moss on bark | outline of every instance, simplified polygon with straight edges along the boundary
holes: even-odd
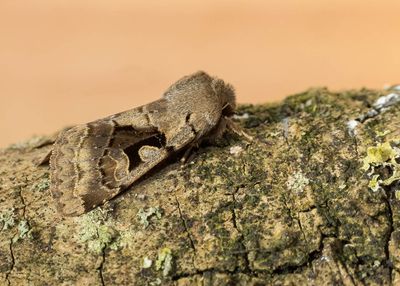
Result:
[[[261,285],[269,284],[280,285],[376,285],[400,283],[400,204],[398,192],[400,188],[400,104],[395,100],[383,107],[376,104],[385,100],[390,91],[359,90],[336,93],[323,89],[314,89],[289,97],[279,104],[240,106],[236,119],[255,139],[251,144],[229,132],[217,145],[201,147],[186,165],[171,163],[107,204],[79,217],[67,218],[58,216],[49,192],[49,170],[47,166],[37,167],[34,162],[49,151],[48,138],[34,138],[0,151],[0,284],[9,285]]]

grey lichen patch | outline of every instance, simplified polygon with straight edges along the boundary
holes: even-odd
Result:
[[[346,123],[349,135],[353,136],[357,136],[357,127],[361,124],[365,123],[367,120],[372,119],[392,108],[400,102],[400,95],[397,93],[388,93],[390,94],[383,95],[377,98],[373,104],[372,103],[372,108],[368,109],[367,112],[363,113],[356,118],[351,119]],[[376,129],[376,135],[382,137],[391,132],[387,130],[383,132]]]
[[[0,222],[1,230],[7,230],[15,226],[16,222],[16,216],[14,212],[15,211],[14,208],[12,208],[8,210],[4,210],[0,212]]]
[[[145,269],[150,268],[152,266],[153,262],[151,259],[146,256],[146,257],[143,258],[142,263],[142,268]]]
[[[118,235],[117,231],[110,224],[106,222],[106,218],[103,211],[99,208],[88,213],[83,215],[79,218],[80,228],[77,238],[78,241],[86,243],[89,251],[97,254],[101,253],[105,247],[109,246],[115,248],[116,246],[111,243],[115,241]]]
[[[117,233],[108,247],[113,250],[116,250],[125,248],[134,247],[134,243],[131,241],[135,238],[136,232],[132,227],[129,227],[123,230],[118,230],[118,233]]]
[[[400,95],[396,93],[389,93],[388,95],[382,96],[377,99],[373,105],[374,108],[380,110],[386,108],[387,108],[400,102]]]
[[[363,160],[363,170],[367,172],[371,179],[369,183],[369,188],[374,191],[378,191],[380,188],[380,186],[389,186],[395,183],[400,181],[400,163],[398,163],[400,156],[400,150],[399,146],[400,141],[398,139],[394,139],[387,142],[382,143],[378,143],[376,146],[368,147],[366,156]]]
[[[162,270],[162,274],[164,277],[168,276],[171,271],[173,267],[173,257],[171,249],[167,247],[165,247],[159,251],[158,256],[156,263],[156,269],[157,271]]]
[[[139,219],[140,224],[144,226],[142,227],[145,229],[150,225],[150,221],[149,221],[151,217],[156,217],[157,219],[161,219],[162,215],[162,210],[157,206],[155,207],[150,207],[146,209],[146,210],[142,208],[138,211],[137,216]]]
[[[288,188],[296,193],[300,193],[304,191],[305,187],[310,183],[309,179],[300,171],[294,173],[289,176],[287,182],[287,186]]]
[[[44,191],[48,190],[50,186],[50,182],[49,178],[45,178],[37,184],[34,188],[36,190],[41,192]]]
[[[18,231],[18,232],[13,238],[13,244],[21,239],[28,238],[32,238],[32,230],[29,226],[28,222],[25,220],[23,220],[19,222],[17,227]]]
[[[237,145],[235,146],[230,147],[229,153],[233,155],[234,156],[238,156],[243,152],[243,148],[240,146]]]

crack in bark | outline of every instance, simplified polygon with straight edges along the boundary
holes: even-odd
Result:
[[[103,268],[105,261],[105,246],[104,249],[102,251],[102,260],[98,269],[99,273],[100,281],[102,286],[105,286],[104,278],[103,273]]]
[[[340,276],[341,281],[343,285],[346,285],[345,280],[346,282],[346,277],[343,277],[342,272],[340,269],[340,265],[342,266],[347,276],[349,277],[352,284],[353,285],[355,286],[356,285],[354,279],[351,274],[350,274],[348,269],[346,265],[345,265],[339,258],[337,262],[336,259],[334,262],[338,270],[338,273]]]
[[[175,194],[175,198],[177,205],[178,212],[183,225],[188,238],[190,242],[191,247],[194,251],[196,254],[196,248],[187,224],[186,220],[184,219],[182,211],[180,205],[179,201],[176,195]]]
[[[350,272],[348,267],[344,260],[342,258],[344,246],[350,242],[337,238],[337,232],[334,237],[336,240],[334,247],[335,247],[335,251],[333,252],[334,262],[339,271],[338,272],[341,278],[343,285],[345,285],[346,284],[344,280],[345,278],[340,270],[340,265],[342,266],[345,272],[350,279],[352,285],[357,285],[356,282],[355,278],[353,276]],[[361,284],[364,285],[366,284],[362,281],[360,281]]]
[[[171,277],[172,281],[177,281],[184,278],[187,278],[197,276],[195,275],[203,276],[207,273],[224,274],[232,275],[239,274],[248,274],[243,272],[238,272],[235,270],[232,271],[228,270],[220,270],[213,267],[211,268],[207,268],[202,270],[198,270],[192,273],[185,273],[177,274]]]
[[[365,114],[363,114],[356,118],[355,121],[357,121],[362,124],[366,122],[369,119],[376,117],[389,108],[389,107],[394,105],[400,102],[399,95],[396,93],[392,93],[385,96],[380,97]],[[380,98],[385,100],[383,102],[379,102]],[[394,95],[391,97],[389,96]]]
[[[303,263],[296,265],[292,265],[288,264],[279,266],[272,271],[273,275],[274,274],[280,275],[278,274],[294,273],[298,271],[298,270],[302,270],[306,267],[312,264],[311,263],[322,256],[322,252],[324,248],[324,242],[323,244],[324,239],[330,237],[320,232],[319,244],[316,250],[310,252],[308,248],[308,242],[299,217],[294,217],[291,209],[287,204],[286,198],[284,197],[283,203],[286,208],[288,212],[289,217],[294,221],[296,221],[298,225],[304,239],[306,247],[307,259]],[[317,205],[309,206],[309,211],[319,207]],[[297,214],[307,212],[305,211],[298,211]],[[311,269],[312,273],[313,271],[312,267]]]
[[[22,190],[21,187],[18,193],[22,204],[23,205],[22,209],[23,213],[22,211],[22,216],[26,222],[30,230],[31,227],[28,219],[26,216],[26,210],[27,204],[26,206],[25,200],[22,194]]]
[[[194,252],[194,254],[192,257],[192,264],[194,269],[196,269],[195,256],[196,258],[196,248],[187,224],[186,220],[184,219],[182,210],[180,206],[180,203],[176,194],[174,194],[176,202],[179,215],[186,233],[190,243],[190,245]]]
[[[224,274],[234,276],[234,275],[243,274],[247,275],[250,277],[255,278],[259,277],[259,274],[263,274],[268,275],[271,273],[267,271],[250,271],[252,272],[242,271],[237,267],[233,270],[225,269],[222,270],[214,267],[210,267],[202,270],[196,270],[195,272],[175,274],[171,278],[172,281],[177,281],[184,278],[188,278],[193,277],[197,275],[202,276],[204,277],[207,273],[214,274]]]
[[[245,274],[251,277],[262,277],[259,275],[266,275],[269,277],[276,277],[276,275],[280,275],[289,274],[295,273],[303,271],[315,261],[321,258],[324,247],[324,240],[328,238],[338,238],[334,236],[329,236],[322,234],[321,235],[318,248],[307,255],[307,259],[302,263],[297,265],[285,264],[278,267],[272,270],[258,270],[249,272],[245,271],[242,271],[238,268],[231,270],[226,269],[224,270],[213,268],[209,268],[201,270],[196,271],[191,273],[183,273],[177,274],[171,277],[173,281],[177,281],[183,278],[188,278],[196,276],[196,275],[203,276],[208,273],[219,274],[235,275],[240,274]],[[355,281],[353,277],[349,271],[346,265],[339,258],[338,261],[343,267],[350,279],[353,284],[356,285]],[[247,253],[253,250],[247,250],[246,253]]]
[[[11,259],[11,266],[9,270],[6,274],[5,278],[9,286],[10,284],[11,286],[11,282],[9,278],[9,277],[13,271],[16,263],[16,261],[13,250],[13,246],[15,237],[19,234],[17,232],[10,240],[9,248]],[[29,229],[31,228],[30,224],[26,216],[26,205],[25,200],[22,194],[22,189],[20,185],[18,188],[18,195],[22,204],[22,216],[24,220],[25,220],[27,224]],[[24,186],[26,185],[25,183]]]
[[[237,201],[235,195],[238,191],[240,187],[239,186],[232,194],[233,203],[232,208],[232,222],[233,226],[239,234],[239,236],[238,240],[240,244],[241,248],[241,251],[244,251],[242,255],[242,257],[245,263],[244,268],[244,272],[246,273],[250,273],[251,271],[250,262],[248,256],[248,252],[244,243],[245,238],[243,233],[238,229],[237,220],[237,216],[236,211]],[[240,267],[238,265],[236,268]]]
[[[355,278],[353,276],[350,272],[348,267],[345,262],[341,259],[339,259],[340,264],[342,265],[346,273],[349,277],[353,285],[357,285],[356,282]],[[366,285],[366,283],[364,281],[360,281],[362,285]]]
[[[9,286],[10,284],[11,286],[11,282],[9,278],[9,277],[13,270],[15,265],[15,259],[13,251],[13,238],[11,238],[10,241],[9,249],[10,251],[10,255],[12,260],[11,261],[11,265],[10,269],[6,274],[5,278]]]
[[[392,188],[384,188],[385,193],[386,197],[385,198],[385,202],[387,206],[387,215],[389,224],[389,228],[385,236],[385,244],[384,249],[386,260],[386,265],[389,269],[389,285],[392,285],[393,281],[392,282],[393,276],[393,265],[390,259],[390,253],[389,246],[391,239],[392,234],[394,230],[393,221],[393,212],[391,204],[392,195],[395,193],[390,189]]]
[[[104,264],[106,259],[106,249],[107,245],[105,243],[101,250],[101,257],[102,259],[99,266],[98,266],[96,270],[99,272],[99,276],[100,280],[102,286],[105,286],[103,271]],[[97,235],[99,238],[98,228],[97,230]]]
[[[348,134],[355,138],[354,139],[355,149],[357,157],[359,157],[358,144],[357,138],[356,137],[356,133],[355,129],[358,124],[364,124],[368,119],[372,119],[378,116],[388,109],[392,106],[399,103],[400,102],[399,95],[396,93],[392,93],[385,96],[379,98],[366,113],[360,115],[356,118],[349,121],[348,122]],[[379,100],[384,98],[385,100],[383,102],[379,102]],[[356,123],[354,124],[349,125],[350,121],[351,122]],[[391,97],[390,96],[390,95],[396,95]]]
[[[286,274],[290,273],[294,273],[300,270],[301,271],[308,266],[312,264],[312,262],[313,262],[318,259],[322,256],[322,252],[324,248],[324,243],[323,243],[325,238],[329,238],[329,236],[324,236],[326,235],[321,234],[321,237],[319,243],[318,249],[315,250],[309,253],[308,252],[307,258],[303,263],[295,265],[285,264],[278,267],[273,270],[272,273],[274,275]]]
[[[301,221],[299,217],[293,219],[297,220],[299,228],[303,236],[303,238],[306,244],[307,247],[308,243],[308,240],[304,231],[302,225]],[[308,248],[307,251],[308,253]]]

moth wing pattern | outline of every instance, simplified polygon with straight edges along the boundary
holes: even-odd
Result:
[[[143,124],[139,121],[141,128],[133,129],[132,124],[128,126],[119,126],[110,118],[73,127],[60,133],[54,145],[50,159],[51,181],[51,192],[57,203],[57,208],[63,215],[70,216],[79,215],[112,198],[125,188],[144,175],[148,169],[155,166],[167,157],[167,151],[162,152],[163,139],[154,127]],[[153,147],[153,156],[147,155],[143,163],[139,155],[149,148],[146,144]],[[137,151],[137,156],[128,157],[127,151],[134,155]],[[144,151],[140,152],[142,146]]]
[[[226,125],[222,124],[224,106],[235,107],[234,93],[232,87],[224,84],[222,80],[211,77],[202,71],[189,76],[184,77],[169,88],[161,99],[142,106],[85,124],[76,126],[63,131],[58,136],[54,144],[52,154],[50,158],[51,180],[50,190],[57,204],[58,209],[63,215],[70,216],[80,215],[109,200],[141,178],[149,171],[175,153],[198,143],[209,134],[223,134],[223,129],[215,132],[217,128]]]

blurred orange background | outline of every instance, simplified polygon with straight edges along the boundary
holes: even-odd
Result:
[[[45,0],[39,1],[1,0],[0,8],[0,147],[37,134],[51,133],[67,125],[87,122],[158,99],[167,87],[182,76],[201,69],[225,79],[236,87],[238,102],[257,103],[276,101],[289,94],[302,91],[312,86],[327,86],[332,89],[358,88],[362,87],[381,88],[384,84],[399,83],[400,53],[400,0],[342,0],[328,1],[324,0],[214,1],[210,0],[194,1],[175,0],[165,1]]]

